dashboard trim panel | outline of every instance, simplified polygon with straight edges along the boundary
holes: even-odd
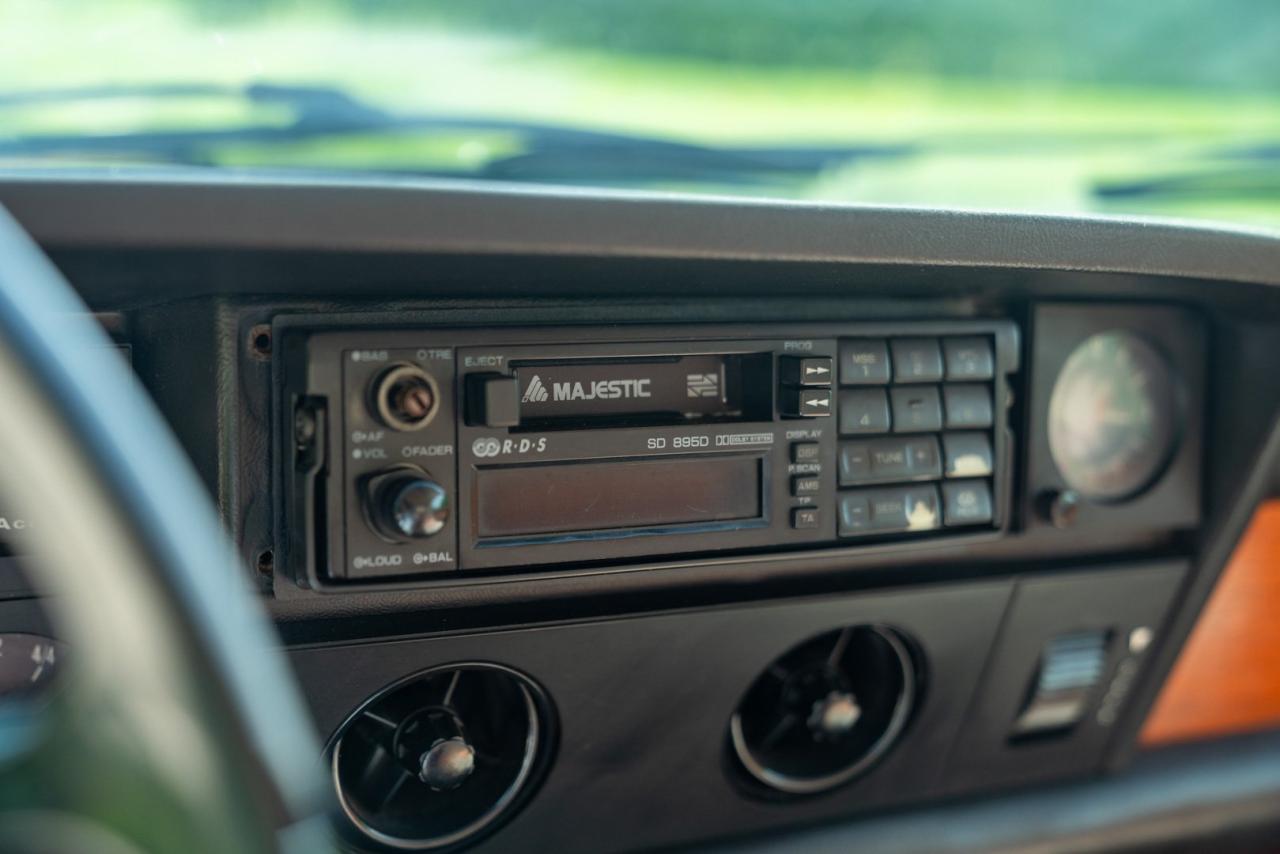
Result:
[[[1204,332],[1203,443],[1198,500],[1172,525],[1094,538],[1063,536],[1026,524],[1028,507],[1014,509],[1018,538],[979,534],[952,541],[890,543],[807,552],[644,562],[577,576],[554,570],[430,588],[391,584],[335,596],[297,586],[281,560],[258,561],[262,597],[296,656],[308,659],[327,714],[349,709],[376,674],[335,669],[323,654],[334,650],[447,648],[468,659],[483,653],[500,659],[518,626],[534,637],[592,621],[636,624],[662,612],[691,618],[709,609],[787,608],[801,597],[821,597],[854,610],[910,587],[922,595],[938,584],[1007,591],[1031,574],[1074,580],[1105,564],[1118,576],[1162,559],[1191,564],[1101,753],[1104,768],[1120,768],[1132,760],[1146,713],[1258,502],[1271,491],[1280,457],[1280,391],[1272,368],[1280,303],[1280,233],[1147,220],[833,206],[428,181],[382,186],[371,180],[102,179],[88,172],[69,176],[0,178],[0,199],[77,282],[90,304],[126,310],[140,375],[184,438],[245,557],[271,556],[281,524],[272,509],[280,485],[272,482],[273,366],[250,348],[251,331],[286,315],[344,315],[361,323],[494,328],[529,325],[803,322],[905,322],[913,318],[1010,318],[1028,330],[1036,303],[1168,304],[1195,315]],[[797,822],[842,811],[815,807],[790,814]],[[1023,431],[1031,397],[1017,403]]]
[[[381,183],[371,179],[288,180],[242,177],[233,182],[217,179],[140,177],[128,179],[61,175],[42,177],[0,176],[0,201],[46,249],[81,247],[253,251],[539,255],[703,259],[984,267],[1123,273],[1280,285],[1280,239],[1271,231],[1135,217],[1082,217],[762,201],[652,193],[593,191],[440,180]]]

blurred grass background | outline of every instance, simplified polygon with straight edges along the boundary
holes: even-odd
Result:
[[[1118,3],[1099,0],[634,0],[465,0],[456,3],[401,0],[0,0],[0,93],[92,85],[165,82],[329,84],[396,111],[524,119],[643,134],[710,145],[909,144],[921,146],[914,156],[839,164],[809,179],[742,188],[690,185],[666,188],[755,193],[823,200],[1069,212],[1117,212],[1199,217],[1280,226],[1280,4],[1272,0],[1164,0],[1160,3]],[[211,158],[219,166],[397,170],[467,167],[519,148],[519,139],[493,134],[338,137],[286,144],[222,146]],[[9,107],[0,112],[0,137],[53,133],[91,134],[288,121],[285,112],[227,97],[166,101],[138,98]],[[1178,192],[1107,194],[1098,188],[1173,180]],[[44,162],[29,158],[0,164],[19,169]],[[84,154],[63,162],[94,162]]]

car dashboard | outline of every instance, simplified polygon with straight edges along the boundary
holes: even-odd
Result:
[[[212,181],[57,178],[0,181],[0,201],[51,256],[116,342],[192,457],[243,560],[245,580],[274,620],[313,717],[279,726],[315,726],[326,746],[316,768],[332,784],[334,832],[350,850],[623,851],[711,845],[737,850],[858,845],[905,850],[1082,844],[1107,829],[1104,847],[1135,848],[1217,831],[1214,816],[1173,826],[1170,813],[1223,800],[1222,780],[1236,781],[1232,804],[1255,804],[1280,791],[1274,738],[1150,751],[1138,736],[1255,508],[1273,493],[1280,464],[1275,343],[1280,327],[1280,241],[1274,235],[1165,222],[801,204],[449,183]],[[21,508],[0,508],[0,632],[53,637],[35,575],[25,572]],[[1280,826],[1275,807],[1247,812],[1248,828]]]

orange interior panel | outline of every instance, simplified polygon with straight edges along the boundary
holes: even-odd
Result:
[[[1280,726],[1280,500],[1273,500],[1260,506],[1210,598],[1145,723],[1139,740],[1145,747],[1208,738]]]

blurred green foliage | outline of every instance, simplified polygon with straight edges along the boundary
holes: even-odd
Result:
[[[1045,211],[1161,214],[1280,226],[1280,0],[537,0],[0,0],[0,91],[190,82],[236,88],[262,82],[335,88],[392,113],[504,119],[628,133],[711,146],[909,145],[912,156],[840,161],[803,180],[745,187],[706,180],[643,183],[646,189],[745,193],[817,200]],[[525,151],[518,134],[367,133],[226,142],[201,152],[195,163],[219,168],[400,173],[473,170]],[[84,135],[290,123],[289,114],[232,97],[153,100],[143,97],[0,107],[0,137],[47,134]],[[0,168],[166,162],[161,158],[96,155],[89,149],[26,159],[0,156]]]
[[[1265,0],[863,0],[463,0],[320,0],[320,4],[358,20],[438,21],[479,31],[524,36],[567,47],[715,62],[968,77],[1218,88],[1274,92],[1280,89],[1280,1]],[[192,8],[202,15],[229,19],[300,7],[297,0],[202,0]]]

